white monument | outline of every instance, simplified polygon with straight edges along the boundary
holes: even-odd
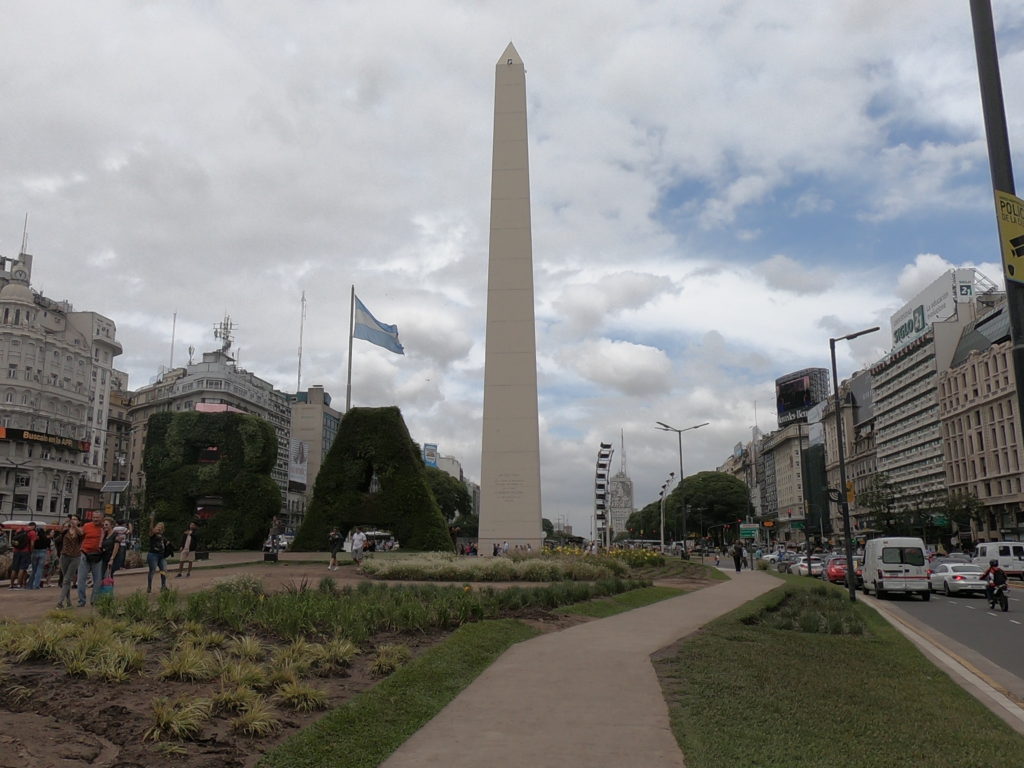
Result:
[[[492,555],[494,545],[524,546],[538,552],[542,544],[538,408],[525,77],[525,66],[511,42],[496,64],[484,389],[479,536],[479,554]]]

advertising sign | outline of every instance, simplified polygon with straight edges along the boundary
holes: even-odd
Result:
[[[424,444],[423,449],[423,458],[424,462],[427,466],[436,467],[438,466],[437,462],[438,456],[438,444]]]
[[[0,427],[0,440],[20,440],[41,443],[86,452],[91,451],[91,442],[82,441],[67,437],[19,429]]]
[[[290,442],[288,477],[289,482],[307,484],[309,445],[302,441],[292,438]]]
[[[1024,283],[1024,200],[1008,193],[997,190],[995,192],[997,217],[1005,279]]]
[[[892,341],[894,350],[904,346],[925,333],[933,323],[950,319],[957,313],[957,303],[970,302],[974,296],[975,271],[972,267],[947,271],[891,316]]]

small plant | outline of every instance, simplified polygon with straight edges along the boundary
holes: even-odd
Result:
[[[231,723],[231,729],[254,738],[262,738],[273,734],[281,729],[281,722],[273,708],[263,696],[257,696],[246,707]]]
[[[302,712],[307,712],[324,709],[328,706],[328,697],[323,691],[302,684],[289,682],[279,687],[273,699],[282,706]]]
[[[320,644],[311,643],[301,638],[297,638],[288,645],[280,647],[274,654],[273,661],[275,666],[285,666],[290,667],[300,674],[308,671],[320,655]]]
[[[210,651],[188,644],[178,646],[165,657],[160,660],[160,667],[159,676],[163,678],[194,682],[210,680],[215,676],[215,660]]]
[[[243,712],[255,701],[258,695],[253,689],[237,685],[229,688],[222,687],[213,697],[212,702],[214,708],[218,711]]]
[[[212,707],[209,701],[201,699],[182,699],[170,700],[166,698],[158,698],[152,702],[154,724],[143,733],[143,740],[157,741],[165,737],[181,740],[193,738],[199,734],[203,723],[210,718]]]
[[[268,684],[267,676],[263,668],[255,663],[243,660],[233,660],[222,664],[220,668],[220,677],[223,684],[242,686],[250,688],[262,688]]]
[[[34,691],[32,688],[24,685],[16,684],[7,688],[7,695],[12,702],[20,704],[32,698]]]
[[[300,675],[298,671],[292,667],[287,665],[281,666],[274,666],[271,670],[267,680],[269,686],[274,687],[279,687],[284,684],[293,683],[297,684],[300,679]]]
[[[164,634],[162,629],[155,623],[151,621],[142,621],[140,622],[128,624],[120,634],[136,642],[150,642],[160,639]]]
[[[262,641],[257,637],[250,635],[233,636],[226,645],[226,649],[228,653],[238,658],[253,661],[259,661],[263,659],[266,653],[266,649]]]
[[[411,659],[411,652],[407,646],[400,644],[384,644],[377,647],[375,656],[370,666],[371,673],[377,676],[387,676]]]
[[[347,667],[359,652],[358,647],[348,639],[336,636],[322,644],[319,656],[316,663],[316,668],[323,673],[328,674],[335,672],[342,668]]]
[[[188,755],[187,750],[182,744],[169,742],[157,742],[154,746],[157,752],[166,757],[180,757]]]

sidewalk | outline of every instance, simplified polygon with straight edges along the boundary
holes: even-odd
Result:
[[[536,638],[513,646],[381,765],[385,768],[417,768],[426,765],[502,767],[584,765],[591,767],[653,766],[682,768],[684,760],[669,726],[668,711],[649,655],[698,630],[705,623],[780,585],[778,580],[765,573],[745,570],[732,579],[682,596]]]

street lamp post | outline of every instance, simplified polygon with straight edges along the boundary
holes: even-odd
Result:
[[[670,472],[669,477],[663,485],[661,491],[660,518],[660,544],[661,552],[664,553],[665,545],[665,505],[669,492],[669,488],[675,476],[675,472]]]
[[[851,602],[856,602],[856,576],[854,564],[851,526],[846,481],[844,441],[842,427],[842,411],[837,372],[835,346],[837,341],[849,340],[880,330],[877,326],[835,338],[829,338],[835,409],[835,419],[840,482],[840,506],[844,528],[847,584]]]
[[[682,433],[688,431],[697,429],[708,425],[709,421],[686,428],[678,429],[670,426],[662,422],[656,422],[656,430],[675,432],[678,438],[679,462],[679,481],[681,486],[684,478],[683,465],[682,440]],[[682,513],[682,529],[683,557],[688,559],[687,520],[687,515],[686,506],[684,503]]]

